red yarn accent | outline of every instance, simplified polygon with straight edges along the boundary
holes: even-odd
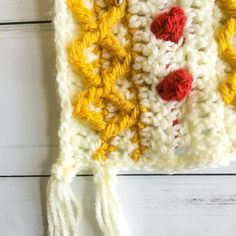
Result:
[[[190,91],[192,86],[193,79],[192,75],[186,70],[184,69],[180,69],[173,72],[167,76],[156,86],[156,90],[163,100],[168,101],[181,101],[188,95]]]
[[[157,39],[161,39],[167,41],[171,41],[175,43],[177,43],[183,34],[184,29],[186,22],[186,17],[184,12],[181,8],[177,7],[173,7],[169,12],[170,13],[164,13],[156,17],[155,19],[152,23],[150,28],[152,32],[156,37]]]
[[[177,119],[173,121],[173,126],[176,126],[178,123],[179,125],[179,123],[178,119]]]

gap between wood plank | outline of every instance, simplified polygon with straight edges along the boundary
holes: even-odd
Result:
[[[171,176],[169,177],[176,176],[236,176],[236,174],[234,173],[200,173],[178,174],[158,174],[146,173],[144,174],[117,174],[117,176],[146,176],[144,177],[153,176]],[[0,178],[36,178],[46,177],[47,178],[51,176],[52,175],[0,175]],[[77,174],[76,177],[91,177],[94,175],[92,174]]]
[[[45,24],[52,23],[52,20],[43,20],[41,21],[29,21],[13,22],[0,22],[0,26],[3,25],[22,25],[37,24]]]

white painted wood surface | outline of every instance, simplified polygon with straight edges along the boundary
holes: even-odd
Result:
[[[18,22],[37,21],[41,21],[50,20],[52,17],[53,13],[52,8],[53,4],[53,0],[1,0],[0,3],[0,22]]]
[[[235,235],[236,204],[236,177],[229,177],[225,176],[220,178],[192,176],[187,178],[177,177],[156,177],[138,177],[119,177],[118,189],[121,201],[127,217],[133,235],[138,236],[155,236],[159,235],[164,236],[174,235],[181,236],[231,236]],[[0,202],[5,204],[0,207],[1,229],[1,235],[13,236],[17,235],[32,236],[42,236],[45,232],[44,223],[45,214],[44,210],[45,206],[45,188],[48,178],[6,178],[0,180],[0,188],[5,190],[5,193],[0,195]],[[102,235],[99,230],[96,222],[94,210],[94,194],[95,188],[91,177],[78,177],[74,182],[74,187],[76,194],[80,199],[84,207],[84,214],[81,223],[81,235],[87,236],[98,236]]]
[[[59,120],[59,107],[56,94],[55,73],[55,58],[52,28],[50,24],[42,24],[40,25],[8,25],[0,26],[0,69],[1,73],[0,82],[5,85],[0,87],[0,108],[2,112],[1,117],[0,129],[4,130],[0,135],[0,157],[1,163],[0,170],[0,174],[9,175],[13,173],[18,175],[23,174],[42,174],[49,173],[49,166],[55,159],[57,155],[57,132]]]
[[[49,21],[52,2],[47,0],[0,0],[0,7],[0,109],[1,113],[0,132],[0,222],[0,236],[38,236],[45,235],[46,230],[45,205],[45,189],[48,178],[41,176],[50,174],[50,167],[57,157],[58,149],[57,131],[59,123],[59,109],[56,91],[54,62],[55,56],[52,27],[50,23],[41,23],[35,24],[35,21]],[[118,185],[121,201],[131,228],[133,235],[166,236],[232,236],[236,235],[236,162],[227,167],[193,172],[195,176],[120,176]],[[85,207],[84,217],[81,226],[82,235],[89,236],[100,235],[94,216],[94,186],[92,182],[92,177],[77,177],[74,183],[75,191]],[[21,22],[32,22],[29,24],[18,24]],[[39,175],[39,177],[32,177],[32,175]]]

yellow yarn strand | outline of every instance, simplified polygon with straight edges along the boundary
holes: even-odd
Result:
[[[234,17],[236,16],[236,1],[234,0],[220,0],[219,3],[220,7],[225,11],[227,15]]]
[[[80,93],[74,106],[74,116],[90,124],[92,128],[96,130],[101,139],[101,145],[92,158],[98,160],[102,160],[106,159],[108,153],[116,150],[117,148],[110,144],[112,138],[118,135],[126,129],[130,129],[134,131],[134,137],[132,141],[136,143],[137,147],[132,154],[132,158],[137,160],[143,149],[139,141],[140,115],[144,110],[138,100],[138,92],[136,91],[134,100],[126,100],[124,96],[117,90],[115,85],[118,78],[126,77],[131,83],[132,65],[133,60],[132,47],[129,45],[123,48],[116,36],[111,32],[114,25],[122,20],[127,20],[126,16],[127,10],[127,1],[123,1],[122,5],[118,7],[113,5],[106,0],[107,6],[103,8],[98,7],[95,2],[92,10],[86,9],[81,0],[67,0],[68,6],[73,13],[80,26],[82,31],[81,36],[75,39],[71,44],[69,48],[69,60],[73,67],[82,77],[86,85],[85,90]],[[111,54],[111,59],[108,59],[109,67],[104,69],[102,66],[104,58],[100,58],[96,63],[87,63],[85,55],[83,54],[84,50],[92,45],[96,45],[95,53],[101,57],[101,53],[104,49]],[[108,121],[106,117],[108,113],[107,108],[107,104],[112,104],[118,110],[113,118]],[[99,112],[91,111],[89,107],[91,104],[101,109]],[[97,74],[95,71],[99,71]]]
[[[231,65],[233,69],[236,69],[236,53],[231,42],[233,37],[236,32],[236,19],[234,18],[230,18],[222,27],[219,33],[218,38],[219,48],[219,52],[220,56]]]
[[[232,69],[232,73],[227,80],[226,80],[221,84],[219,89],[220,91],[225,104],[232,105],[236,106],[236,53],[232,44],[232,39],[234,36],[236,32],[236,1],[234,0],[219,0],[219,4],[223,11],[230,17],[222,27],[220,30],[217,38],[218,42],[219,53],[222,58],[230,65]]]
[[[230,104],[236,106],[236,73],[234,73],[220,86],[220,90],[223,96],[224,101],[226,104]]]

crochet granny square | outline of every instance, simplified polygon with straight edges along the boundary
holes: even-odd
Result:
[[[172,173],[206,167],[214,167],[220,164],[226,165],[236,157],[236,55],[233,43],[236,30],[236,2],[232,0],[153,0],[55,0],[55,35],[58,73],[57,78],[62,108],[60,134],[60,156],[52,171],[52,176],[48,186],[48,209],[49,229],[50,235],[78,235],[79,205],[72,192],[70,183],[79,170],[92,170],[97,184],[96,212],[98,221],[105,236],[124,236],[129,235],[113,185],[115,169],[144,169],[168,171]]]

